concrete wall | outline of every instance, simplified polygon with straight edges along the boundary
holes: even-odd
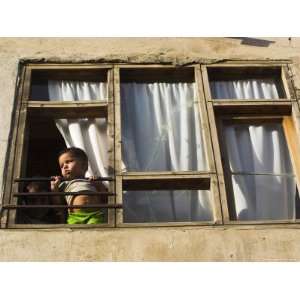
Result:
[[[300,261],[300,228],[287,228],[283,226],[270,228],[265,226],[259,228],[249,227],[222,227],[154,228],[141,228],[85,230],[1,230],[0,235],[0,259],[6,261],[276,261],[280,260],[289,261]]]
[[[0,261],[23,260],[53,261],[102,260],[106,261],[119,260],[153,260],[160,261],[187,260],[191,261],[200,260],[300,260],[300,225],[275,226],[190,227],[170,228],[144,228],[81,230],[60,229],[52,230],[0,230]],[[195,62],[209,62],[227,59],[292,59],[294,64],[296,88],[300,88],[300,39],[274,38],[265,38],[266,42],[255,40],[203,38],[100,38],[67,39],[55,38],[1,38],[0,43],[0,145],[0,172],[3,172],[5,156],[6,155],[13,104],[18,63],[21,60],[51,61],[55,62],[62,61],[103,61],[138,63],[146,62],[151,63],[167,62],[180,65]],[[1,175],[0,183],[2,187],[3,179]]]

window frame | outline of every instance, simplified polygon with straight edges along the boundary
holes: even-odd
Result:
[[[19,184],[13,181],[16,178],[20,178],[25,170],[25,163],[22,164],[22,158],[27,156],[28,130],[28,126],[29,122],[27,118],[36,114],[45,112],[45,116],[52,118],[56,115],[62,116],[66,116],[66,111],[69,115],[74,116],[74,110],[79,110],[79,117],[87,116],[102,117],[106,116],[108,126],[109,156],[109,175],[113,177],[114,165],[114,145],[113,141],[114,131],[114,114],[113,79],[112,64],[92,64],[88,63],[70,64],[33,64],[29,63],[23,65],[20,77],[21,84],[18,89],[18,94],[16,100],[16,106],[13,115],[13,120],[16,120],[16,127],[11,124],[12,136],[7,166],[7,178],[4,183],[3,204],[8,204],[17,205],[17,198],[12,196],[19,191]],[[31,100],[30,95],[32,72],[35,70],[41,70],[45,72],[52,70],[56,71],[83,70],[107,69],[107,103],[100,103],[92,101],[68,101],[68,103],[63,103],[63,101],[55,101],[55,102]],[[52,224],[15,224],[16,214],[16,210],[7,210],[3,212],[2,224],[7,228],[31,228],[82,227],[82,225]],[[98,227],[114,227],[115,221],[115,217],[113,209],[108,209],[108,223],[96,225]],[[115,193],[115,184],[113,180],[109,186],[108,192]],[[108,204],[115,204],[114,200],[114,196],[108,196]],[[100,109],[100,113],[95,113],[95,108]],[[88,225],[83,227],[95,227],[95,225]]]
[[[230,213],[229,200],[227,194],[225,180],[226,173],[224,169],[223,156],[223,152],[224,146],[219,138],[220,128],[220,120],[225,116],[253,115],[261,118],[268,117],[270,114],[290,116],[293,121],[295,129],[293,134],[297,137],[296,141],[299,146],[300,135],[299,132],[300,125],[299,118],[299,101],[297,100],[292,78],[291,68],[292,66],[291,61],[241,61],[229,61],[221,63],[201,65],[201,69],[203,77],[205,97],[214,148],[216,152],[216,156],[217,176],[220,183],[219,187],[220,191],[221,203],[224,225],[280,224],[291,224],[300,223],[300,219],[288,220],[247,220],[243,221],[230,219]],[[280,68],[281,80],[286,97],[277,99],[225,99],[213,99],[211,96],[208,69],[209,67],[220,68],[240,68],[255,67],[264,69],[267,68]],[[299,162],[296,167],[294,161],[299,160],[299,156],[291,152],[289,147],[290,156],[291,158],[298,188],[299,188]]]
[[[115,92],[115,127],[116,137],[115,141],[116,157],[116,204],[122,204],[123,190],[123,180],[130,180],[157,179],[158,177],[162,180],[170,178],[181,180],[179,179],[183,177],[193,179],[197,176],[201,181],[201,179],[210,181],[210,196],[213,220],[209,221],[187,222],[156,222],[134,223],[127,223],[123,222],[123,213],[120,209],[116,211],[116,227],[146,227],[169,226],[182,226],[222,224],[222,219],[215,167],[213,156],[211,141],[209,137],[208,124],[203,94],[203,87],[200,72],[200,66],[196,64],[189,65],[188,67],[194,69],[194,81],[195,85],[199,111],[199,118],[202,128],[204,145],[208,167],[208,171],[182,171],[176,172],[172,171],[146,172],[135,172],[131,171],[127,172],[122,172],[121,164],[122,160],[121,145],[122,145],[121,122],[121,107],[120,86],[121,84],[120,73],[123,68],[126,69],[132,68],[137,69],[148,69],[181,68],[171,65],[135,65],[119,64],[114,66]]]
[[[13,183],[13,178],[18,178],[22,173],[22,159],[26,146],[28,130],[26,122],[27,117],[46,108],[54,114],[60,113],[62,110],[77,107],[77,109],[88,110],[95,107],[100,108],[102,116],[107,115],[109,130],[110,155],[109,160],[110,173],[115,179],[110,185],[109,192],[114,192],[117,196],[109,196],[108,204],[122,204],[123,180],[128,181],[159,180],[175,179],[180,181],[180,178],[190,179],[201,178],[210,182],[211,205],[213,214],[213,220],[208,222],[192,222],[124,223],[122,209],[109,209],[108,223],[96,225],[40,224],[14,224],[15,211],[5,213],[1,223],[10,228],[91,228],[106,227],[110,228],[145,227],[219,225],[235,225],[300,223],[300,219],[286,221],[282,220],[242,221],[230,220],[226,193],[221,151],[217,126],[218,118],[217,114],[232,112],[236,115],[240,112],[254,113],[260,107],[261,115],[268,114],[273,110],[282,113],[291,112],[298,144],[300,140],[300,105],[292,78],[292,62],[287,60],[279,61],[233,61],[229,60],[221,63],[205,64],[193,64],[186,66],[194,69],[196,91],[204,143],[208,166],[208,171],[162,172],[121,172],[121,147],[122,143],[121,134],[120,71],[124,68],[160,68],[181,68],[173,65],[153,64],[128,64],[114,63],[110,64],[94,63],[45,63],[41,64],[31,63],[26,63],[22,66],[18,80],[18,84],[11,126],[10,143],[7,152],[7,159],[5,170],[6,178],[3,182],[3,191],[2,204],[11,204],[16,203],[16,198],[12,198],[12,194],[18,191],[17,185]],[[49,69],[59,71],[63,70],[98,69],[108,69],[108,95],[107,104],[79,103],[49,103],[45,106],[45,102],[29,101],[31,78],[31,71]],[[224,100],[211,98],[208,72],[209,67],[219,68],[250,67],[264,68],[271,67],[280,68],[282,84],[286,98],[275,100],[238,100],[228,99]],[[298,166],[296,172],[297,184],[299,188],[300,168]]]

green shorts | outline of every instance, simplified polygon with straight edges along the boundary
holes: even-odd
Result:
[[[104,216],[103,212],[99,211],[88,212],[84,211],[77,211],[75,212],[69,213],[67,220],[67,224],[99,224],[104,223]]]

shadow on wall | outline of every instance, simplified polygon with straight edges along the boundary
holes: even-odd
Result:
[[[230,39],[237,39],[241,40],[241,44],[244,45],[254,46],[259,47],[269,47],[270,45],[271,44],[276,42],[274,41],[273,41],[262,39],[253,38],[243,37],[230,37]]]

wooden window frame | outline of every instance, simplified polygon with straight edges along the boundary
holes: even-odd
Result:
[[[122,143],[121,124],[121,110],[120,87],[121,83],[120,74],[123,69],[148,69],[151,75],[151,71],[160,70],[164,73],[164,69],[172,69],[180,71],[180,67],[176,67],[171,65],[120,65],[115,66],[114,72],[115,86],[115,130],[116,136],[115,140],[116,166],[116,204],[123,204],[123,184],[134,181],[137,183],[144,181],[152,182],[158,180],[163,184],[170,180],[177,181],[179,185],[181,179],[192,182],[196,179],[200,181],[210,181],[210,196],[213,220],[209,221],[187,222],[156,222],[134,223],[123,223],[123,212],[117,209],[116,222],[117,227],[146,227],[169,226],[184,226],[203,225],[222,224],[222,218],[217,179],[211,141],[209,131],[205,104],[203,94],[204,96],[203,86],[200,69],[200,65],[191,65],[185,68],[194,68],[194,79],[197,97],[197,101],[199,104],[199,114],[202,130],[205,150],[208,167],[208,171],[180,171],[176,172],[172,171],[146,172],[122,172],[122,160],[121,147]],[[150,81],[155,76],[150,75]]]
[[[280,117],[287,116],[290,121],[287,121],[284,129],[292,163],[296,178],[297,185],[299,188],[299,177],[300,173],[299,154],[296,153],[299,148],[300,135],[299,132],[300,125],[299,110],[299,103],[297,100],[295,90],[291,78],[291,61],[244,61],[229,61],[225,63],[206,65],[202,65],[201,68],[203,78],[205,98],[214,150],[215,151],[217,175],[219,185],[223,218],[225,224],[235,225],[270,224],[300,223],[300,219],[290,220],[255,220],[239,221],[230,219],[229,208],[229,201],[225,185],[225,179],[226,173],[222,159],[222,154],[224,147],[219,137],[221,122],[222,118],[243,116],[250,120],[254,118],[264,118],[280,116]],[[277,100],[259,99],[228,99],[224,100],[211,98],[208,70],[209,67],[220,68],[242,68],[253,67],[262,69],[267,68],[280,68],[281,80],[286,98]]]
[[[267,220],[259,221],[236,221],[230,220],[225,185],[224,174],[217,124],[219,116],[231,114],[235,115],[255,115],[259,107],[260,115],[290,115],[293,122],[287,125],[294,127],[292,136],[288,144],[294,154],[299,147],[300,135],[300,104],[292,80],[292,66],[290,61],[240,61],[211,64],[194,64],[187,66],[194,69],[195,84],[205,151],[207,157],[208,171],[156,172],[122,172],[121,140],[120,73],[123,69],[164,69],[181,68],[171,65],[150,64],[152,65],[80,63],[76,64],[25,64],[21,70],[18,89],[11,128],[11,141],[8,152],[7,164],[5,168],[6,179],[4,181],[3,205],[16,203],[16,199],[12,198],[12,194],[18,191],[17,185],[13,183],[13,179],[22,175],[21,161],[26,147],[26,136],[27,132],[26,117],[44,114],[51,117],[66,116],[73,117],[75,109],[88,116],[107,117],[109,130],[109,146],[110,150],[109,165],[110,175],[114,176],[115,181],[110,184],[110,192],[114,192],[116,196],[109,196],[109,204],[122,204],[123,185],[139,184],[148,190],[160,181],[170,185],[177,181],[181,184],[191,185],[199,178],[199,185],[206,189],[209,182],[213,220],[209,222],[194,222],[124,223],[122,209],[109,209],[108,223],[96,225],[40,224],[14,224],[15,212],[11,211],[8,218],[3,218],[4,223],[10,228],[79,228],[83,229],[99,227],[145,227],[219,225],[243,225],[262,224],[266,225],[292,223],[299,223],[300,220],[290,221]],[[86,102],[67,103],[38,101],[29,101],[31,72],[36,70],[66,71],[79,69],[90,70],[97,69],[108,69],[108,98],[106,104]],[[286,98],[275,100],[215,100],[211,98],[208,74],[207,68],[232,68],[237,67],[280,68],[283,87]],[[292,159],[298,186],[300,175],[300,164],[298,156],[293,154]]]
[[[70,228],[116,227],[173,226],[222,224],[222,217],[219,196],[219,192],[214,160],[205,105],[202,79],[199,65],[192,65],[188,67],[193,69],[194,79],[199,107],[200,120],[203,134],[204,145],[209,169],[204,172],[193,171],[185,172],[152,172],[148,173],[136,172],[121,173],[121,135],[120,86],[120,71],[124,69],[134,69],[138,71],[142,68],[151,70],[160,70],[164,73],[168,70],[179,70],[178,76],[180,77],[180,68],[170,65],[94,64],[34,64],[28,63],[23,66],[17,100],[14,118],[17,122],[13,129],[12,150],[9,154],[7,172],[9,176],[5,182],[3,204],[16,204],[17,200],[11,194],[18,192],[18,184],[14,183],[14,178],[21,177],[24,167],[22,167],[22,157],[26,157],[27,137],[28,131],[26,119],[38,115],[52,118],[57,117],[78,117],[76,110],[80,116],[102,117],[107,116],[109,131],[110,154],[109,163],[110,175],[116,179],[110,185],[109,192],[116,192],[116,197],[110,195],[108,204],[122,204],[122,190],[123,182],[135,182],[157,181],[181,184],[181,180],[191,185],[196,181],[200,181],[196,185],[206,188],[209,181],[211,204],[213,212],[213,220],[209,222],[191,222],[123,223],[123,214],[121,209],[109,210],[108,223],[96,225],[40,224],[15,224],[15,211],[8,211],[4,220],[8,228]],[[63,72],[81,70],[89,71],[96,69],[108,69],[108,96],[107,103],[97,103],[90,101],[70,101],[66,103],[61,101],[49,102],[36,99],[30,101],[31,78],[34,71],[45,72]]]
[[[114,161],[114,108],[113,85],[113,69],[112,65],[106,64],[33,64],[29,63],[22,66],[20,78],[21,85],[18,90],[15,109],[13,118],[16,122],[12,128],[12,136],[7,166],[7,177],[4,183],[3,204],[17,204],[17,198],[12,196],[19,191],[19,183],[14,182],[14,179],[21,177],[24,173],[24,162],[22,165],[22,160],[27,154],[27,147],[28,125],[27,118],[38,116],[53,118],[58,117],[106,117],[108,126],[109,158],[109,163],[108,168],[109,172],[109,176],[113,177],[115,168]],[[32,71],[37,70],[44,72],[50,71],[63,72],[80,70],[91,71],[98,70],[107,70],[107,99],[106,103],[100,103],[93,101],[68,101],[68,104],[61,101],[50,102],[46,101],[30,100],[30,94]],[[2,219],[2,223],[8,228],[46,228],[69,227],[79,228],[100,227],[115,227],[115,213],[112,209],[108,209],[108,222],[104,224],[91,225],[45,224],[15,224],[16,214],[16,210],[6,210]],[[115,193],[115,184],[113,180],[109,186],[108,192]],[[108,204],[115,204],[115,196],[108,196]]]

